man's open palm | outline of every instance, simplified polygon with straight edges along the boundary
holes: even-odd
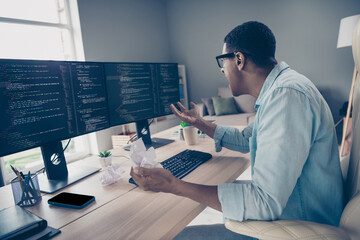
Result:
[[[170,106],[171,109],[173,113],[183,121],[191,125],[193,125],[201,118],[198,111],[198,108],[195,103],[191,102],[190,104],[192,108],[189,110],[188,110],[179,102],[177,102],[177,104],[181,110],[180,112],[172,103]]]

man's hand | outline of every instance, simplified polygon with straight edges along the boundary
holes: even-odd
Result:
[[[181,111],[177,110],[175,106],[171,103],[170,107],[174,114],[183,121],[197,128],[212,138],[214,137],[215,130],[216,128],[216,124],[207,121],[203,119],[200,115],[198,111],[198,108],[196,104],[192,102],[190,104],[192,108],[191,110],[187,110],[180,102],[177,102],[177,104],[181,110]]]
[[[165,169],[159,168],[146,168],[136,167],[131,169],[130,174],[134,180],[139,186],[141,188],[146,191],[166,192],[171,193],[175,193],[177,184],[180,180],[174,177],[171,172]]]
[[[196,126],[196,124],[201,118],[201,117],[198,111],[198,108],[195,103],[191,102],[190,104],[192,108],[193,109],[188,110],[179,102],[177,102],[177,104],[181,110],[180,112],[172,103],[170,106],[171,109],[174,114],[183,121],[193,126]]]
[[[186,182],[174,177],[168,170],[160,168],[146,168],[136,167],[131,169],[130,174],[139,187],[146,191],[150,191],[171,193],[180,196],[186,197],[211,207],[217,210],[221,211],[221,205],[219,199],[218,200],[217,186],[210,186],[202,185]]]

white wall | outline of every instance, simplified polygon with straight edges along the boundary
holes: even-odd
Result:
[[[187,73],[189,97],[192,101],[199,102],[201,97],[215,96],[218,87],[227,85],[227,81],[216,65],[215,56],[221,53],[224,37],[234,27],[246,21],[256,20],[266,23],[273,31],[277,40],[277,51],[276,56],[279,61],[285,61],[294,69],[310,78],[324,95],[332,110],[335,120],[339,120],[338,111],[343,103],[348,97],[354,65],[352,57],[351,48],[336,49],[339,24],[342,18],[360,13],[360,0],[354,0],[252,0],[124,0],[78,0],[81,25],[86,61],[143,61],[151,62],[172,61],[187,65]],[[116,130],[106,130],[111,133]]]
[[[166,9],[166,2],[162,0],[104,0],[100,1],[96,0],[78,0],[78,4],[85,56],[86,61],[123,62],[167,62],[171,61]],[[120,127],[114,127],[96,133],[91,135],[93,141],[97,142],[98,149],[95,143],[92,147],[93,155],[99,151],[112,148],[111,140],[110,136],[120,132]]]
[[[104,0],[100,1],[96,0],[78,0],[78,4],[86,61],[124,61],[165,62],[171,60],[169,45],[166,7],[166,3],[162,0]]]
[[[203,97],[208,97],[216,95],[218,86],[228,86],[227,81],[217,66],[215,56],[221,54],[224,36],[234,27],[246,21],[255,20],[263,22],[271,28],[277,40],[277,47],[276,58],[281,61],[285,61],[294,69],[310,78],[324,95],[332,110],[335,119],[339,118],[338,111],[348,97],[354,65],[350,47],[341,49],[336,48],[340,19],[349,16],[360,13],[360,0],[354,0],[270,0],[219,0],[168,0],[167,6],[171,49],[173,60],[186,64],[187,70],[190,99],[197,102]]]

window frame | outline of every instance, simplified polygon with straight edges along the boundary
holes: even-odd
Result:
[[[36,26],[51,27],[68,30],[70,35],[70,51],[71,55],[67,60],[66,55],[64,60],[69,61],[84,61],[85,59],[82,37],[81,30],[80,19],[77,1],[64,0],[64,9],[67,22],[66,24],[60,23],[54,23],[41,21],[29,20],[17,18],[0,17],[0,22],[5,23],[25,25]],[[91,154],[90,147],[90,142],[91,140],[89,134],[87,134],[72,139],[75,143],[80,142],[83,144],[83,151],[66,155],[67,164],[68,163],[79,160]],[[11,179],[15,178],[15,173],[7,173],[5,168],[5,164],[4,157],[0,157],[0,187],[9,183]],[[35,171],[42,167],[43,163],[40,165],[36,165],[26,170]]]

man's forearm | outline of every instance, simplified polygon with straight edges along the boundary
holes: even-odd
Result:
[[[201,185],[187,182],[180,180],[176,183],[177,186],[173,189],[175,189],[173,193],[180,196],[186,197],[198,202],[215,209],[219,211],[222,211],[221,206],[221,204],[218,198],[218,195],[217,186],[213,186]]]
[[[198,120],[194,126],[206,134],[213,139],[216,128],[217,125],[202,118],[200,119],[198,119]]]
[[[139,186],[146,191],[150,191],[165,192],[174,194],[180,196],[186,197],[203,204],[211,207],[217,210],[221,211],[221,205],[219,199],[218,200],[217,186],[212,186],[202,185],[191,183],[186,182],[179,179],[173,176],[170,171],[162,168],[146,168],[136,167],[133,169],[132,167],[130,174]]]

